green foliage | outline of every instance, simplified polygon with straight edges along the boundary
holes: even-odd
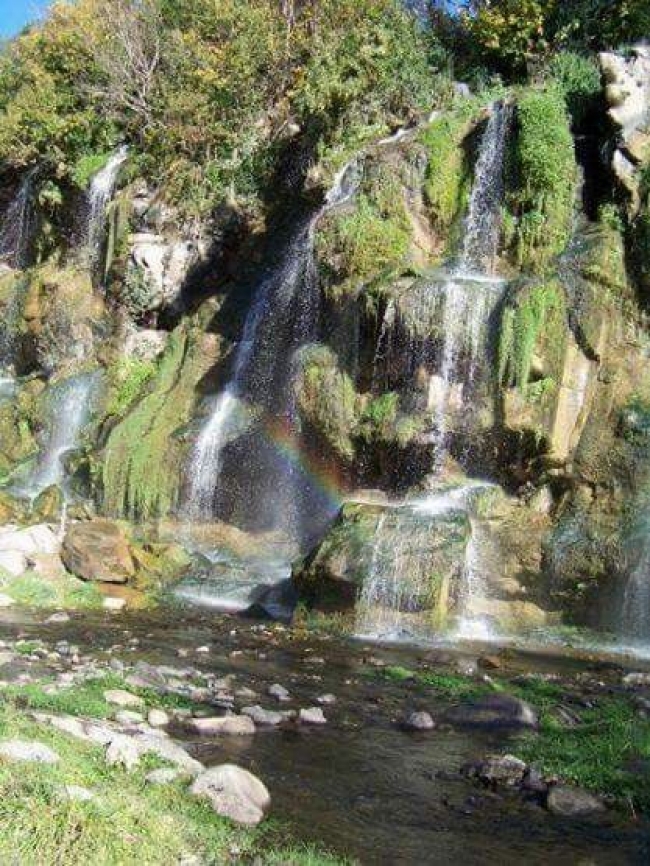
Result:
[[[71,171],[71,178],[74,184],[81,190],[86,190],[92,179],[106,164],[111,156],[111,151],[107,152],[82,154],[76,162]]]
[[[540,383],[536,383],[531,393],[530,379],[532,359],[535,352],[542,353],[552,371],[557,371],[562,360],[566,336],[566,304],[563,290],[556,281],[548,281],[524,290],[515,299],[515,303],[505,307],[501,321],[498,366],[498,381],[506,387],[517,386],[532,399],[539,399],[555,385],[553,379],[544,379],[540,389]]]
[[[138,265],[130,263],[127,269],[123,285],[120,292],[120,302],[130,316],[136,320],[152,307],[152,288],[148,280],[146,272]]]
[[[553,57],[548,66],[548,74],[561,90],[564,95],[574,126],[580,128],[584,122],[590,110],[592,110],[601,94],[601,75],[599,67],[593,56],[587,56],[573,52],[561,52]]]
[[[570,236],[578,175],[569,120],[562,92],[556,85],[524,91],[517,103],[518,128],[513,150],[508,204],[516,220],[515,250],[519,266],[539,271],[544,269],[565,247]]]

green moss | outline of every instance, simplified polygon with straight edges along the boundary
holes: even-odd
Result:
[[[526,91],[519,97],[517,104],[517,129],[513,149],[508,204],[516,220],[514,247],[519,266],[538,271],[543,270],[565,247],[570,236],[578,175],[568,113],[562,91],[558,86],[550,86]]]
[[[532,399],[538,399],[554,387],[554,380],[550,376],[542,380],[545,384],[535,383],[533,388],[530,384],[532,360],[535,353],[540,353],[546,360],[550,369],[557,372],[561,363],[566,339],[566,304],[563,290],[557,281],[550,280],[526,289],[515,297],[515,303],[504,308],[501,322],[499,348],[498,379],[505,387],[517,386]]]
[[[419,138],[427,150],[428,160],[424,190],[432,222],[440,233],[446,234],[462,216],[466,207],[471,184],[471,170],[463,144],[471,129],[472,122],[475,118],[476,107],[448,113],[428,125]]]
[[[184,446],[176,434],[180,427],[189,420],[194,401],[194,388],[204,369],[205,362],[194,339],[188,336],[184,328],[179,326],[171,335],[166,349],[159,362],[155,375],[151,378],[148,392],[110,433],[103,456],[101,471],[104,510],[109,515],[146,519],[162,517],[169,513],[177,503],[184,457]]]
[[[105,411],[106,416],[122,417],[142,393],[145,387],[156,371],[156,365],[153,361],[134,358],[125,358],[119,360],[109,371],[111,396]]]
[[[336,357],[330,350],[323,346],[314,346],[303,352],[303,371],[297,382],[298,401],[302,417],[323,437],[335,453],[347,460],[351,460],[354,456],[355,450],[352,438],[357,422],[358,398],[353,382],[347,374],[339,369]]]
[[[404,189],[398,177],[385,166],[379,166],[364,179],[361,190],[356,199],[354,211],[331,215],[321,226],[317,238],[317,249],[319,261],[329,284],[339,286],[339,291],[357,287],[378,275],[397,271],[407,264],[412,238],[412,227],[406,206]]]

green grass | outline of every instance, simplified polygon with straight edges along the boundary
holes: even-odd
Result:
[[[469,677],[453,674],[445,674],[430,672],[418,672],[399,666],[390,666],[382,669],[378,669],[377,674],[383,678],[394,682],[411,683],[435,691],[438,695],[454,699],[468,699],[477,697],[494,690],[490,686]]]
[[[32,722],[14,708],[5,703],[0,708],[0,737],[40,741],[53,748],[62,760],[56,765],[0,764],[0,862],[34,864],[41,866],[165,866],[179,862],[181,856],[195,854],[206,864],[238,863],[291,864],[298,866],[333,866],[344,862],[308,846],[287,845],[287,834],[283,828],[269,821],[256,830],[244,830],[215,815],[207,803],[195,800],[188,795],[181,782],[166,786],[149,786],[143,781],[150,762],[132,773],[106,766],[101,748],[85,744]],[[70,802],[60,794],[64,785],[77,785],[90,789],[96,796],[91,802]]]
[[[28,572],[17,577],[4,576],[0,582],[0,589],[16,602],[23,605],[42,608],[64,608],[69,610],[82,609],[96,609],[102,607],[103,596],[94,584],[85,582],[68,575],[52,580],[44,578],[33,572]]]
[[[650,770],[636,773],[630,771],[628,763],[636,759],[650,761],[650,722],[640,717],[628,699],[609,697],[599,700],[596,708],[577,710],[581,722],[574,727],[563,726],[551,713],[556,701],[549,701],[542,713],[540,731],[537,736],[527,736],[515,753],[536,766],[546,775],[557,775],[565,780],[633,804],[637,808],[645,811],[650,809]]]

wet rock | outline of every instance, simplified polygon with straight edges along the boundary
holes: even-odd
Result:
[[[150,726],[155,727],[166,727],[170,722],[170,717],[166,711],[159,709],[153,709],[149,711],[147,719]]]
[[[255,725],[252,719],[247,716],[237,715],[230,716],[199,718],[195,718],[188,720],[188,727],[195,732],[202,735],[213,736],[224,735],[247,736],[255,733]]]
[[[491,755],[487,756],[471,768],[468,774],[476,777],[486,784],[513,787],[519,785],[522,781],[527,769],[526,763],[514,756],[508,755]]]
[[[312,707],[305,709],[300,709],[299,715],[299,719],[301,723],[312,725],[323,725],[327,723],[327,719],[325,717],[321,707]]]
[[[36,741],[10,740],[0,741],[0,760],[4,760],[10,762],[20,762],[54,764],[59,762],[60,758],[56,752],[46,745]]]
[[[65,536],[62,552],[62,559],[67,569],[76,576],[89,581],[113,583],[125,583],[135,574],[135,565],[126,539],[118,524],[105,520],[96,520],[70,525]]]
[[[241,708],[241,714],[252,719],[255,725],[266,726],[276,726],[285,721],[286,715],[280,712],[267,710],[258,705]]]
[[[444,719],[454,725],[460,725],[486,727],[536,728],[538,724],[538,718],[537,713],[533,707],[521,699],[508,695],[490,695],[450,708],[445,714]]]
[[[286,579],[277,584],[263,589],[250,607],[246,610],[245,615],[258,619],[269,619],[287,624],[291,622],[298,599],[298,595],[292,579]]]
[[[416,711],[408,714],[402,721],[402,727],[404,730],[413,732],[433,730],[435,727],[435,722],[429,713],[424,711]]]
[[[562,817],[579,819],[592,817],[604,813],[606,807],[598,797],[580,788],[561,784],[550,788],[546,804],[547,808],[552,814]]]
[[[132,707],[140,707],[144,706],[144,700],[138,696],[124,690],[118,689],[105,690],[103,694],[105,700],[109,703],[125,708]]]
[[[194,796],[209,799],[216,813],[243,825],[252,826],[259,824],[270,806],[270,795],[265,785],[254,775],[236,765],[226,764],[209,769],[197,777],[190,790]]]
[[[522,790],[538,796],[546,796],[549,787],[548,784],[537,770],[531,767],[529,767],[525,773],[521,784]]]
[[[272,697],[281,702],[291,701],[291,696],[289,691],[285,687],[280,684],[273,684],[268,688],[267,693]]]

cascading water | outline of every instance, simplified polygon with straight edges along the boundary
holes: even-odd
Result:
[[[495,103],[492,109],[481,143],[467,215],[464,221],[463,244],[457,262],[446,280],[438,283],[435,289],[442,297],[442,343],[440,367],[434,392],[436,439],[436,464],[441,467],[446,453],[449,422],[450,398],[453,386],[457,385],[463,407],[474,383],[485,351],[486,327],[490,314],[501,296],[502,281],[490,277],[494,267],[500,231],[500,208],[504,190],[503,171],[505,151],[511,116],[511,107],[504,103]]]
[[[59,485],[67,499],[67,491],[65,483],[65,456],[79,446],[80,436],[90,417],[94,398],[99,384],[99,373],[83,373],[69,378],[52,387],[48,405],[48,421],[47,434],[35,466],[24,482],[15,486],[15,494],[33,500],[43,491],[53,485]]]
[[[112,155],[104,167],[92,178],[88,192],[87,251],[88,259],[91,268],[95,270],[101,260],[105,237],[107,207],[112,198],[120,169],[129,154],[126,146],[122,146]]]
[[[646,545],[638,563],[627,582],[624,595],[622,622],[622,630],[624,638],[636,644],[650,644],[650,545]]]
[[[39,167],[34,167],[24,176],[17,193],[4,215],[0,224],[0,262],[4,262],[14,268],[21,269],[27,266],[34,222],[33,199],[33,185]]]
[[[425,497],[383,509],[370,544],[371,551],[367,572],[357,604],[355,630],[358,636],[382,640],[428,640],[440,637],[453,605],[458,622],[457,635],[464,637],[486,637],[487,625],[480,635],[465,626],[470,620],[478,622],[468,611],[468,592],[480,575],[475,561],[480,549],[471,517],[471,506],[474,497],[484,486],[471,483],[442,491],[436,491]]]
[[[319,290],[314,257],[314,234],[317,223],[326,212],[344,203],[354,194],[358,180],[357,163],[349,165],[339,174],[321,209],[298,228],[288,246],[279,268],[261,283],[254,297],[235,356],[231,379],[215,402],[213,410],[198,437],[191,454],[185,512],[191,522],[209,521],[213,516],[220,491],[225,447],[249,427],[264,427],[272,450],[299,450],[291,386],[294,359],[299,348],[314,340],[318,324]],[[263,511],[268,503],[276,513],[275,519],[263,520],[268,526],[282,529],[295,537],[300,495],[295,463],[283,460],[280,453],[280,460],[270,454],[271,465],[258,462],[255,468],[268,474],[273,495],[273,503],[258,502],[252,510]]]

